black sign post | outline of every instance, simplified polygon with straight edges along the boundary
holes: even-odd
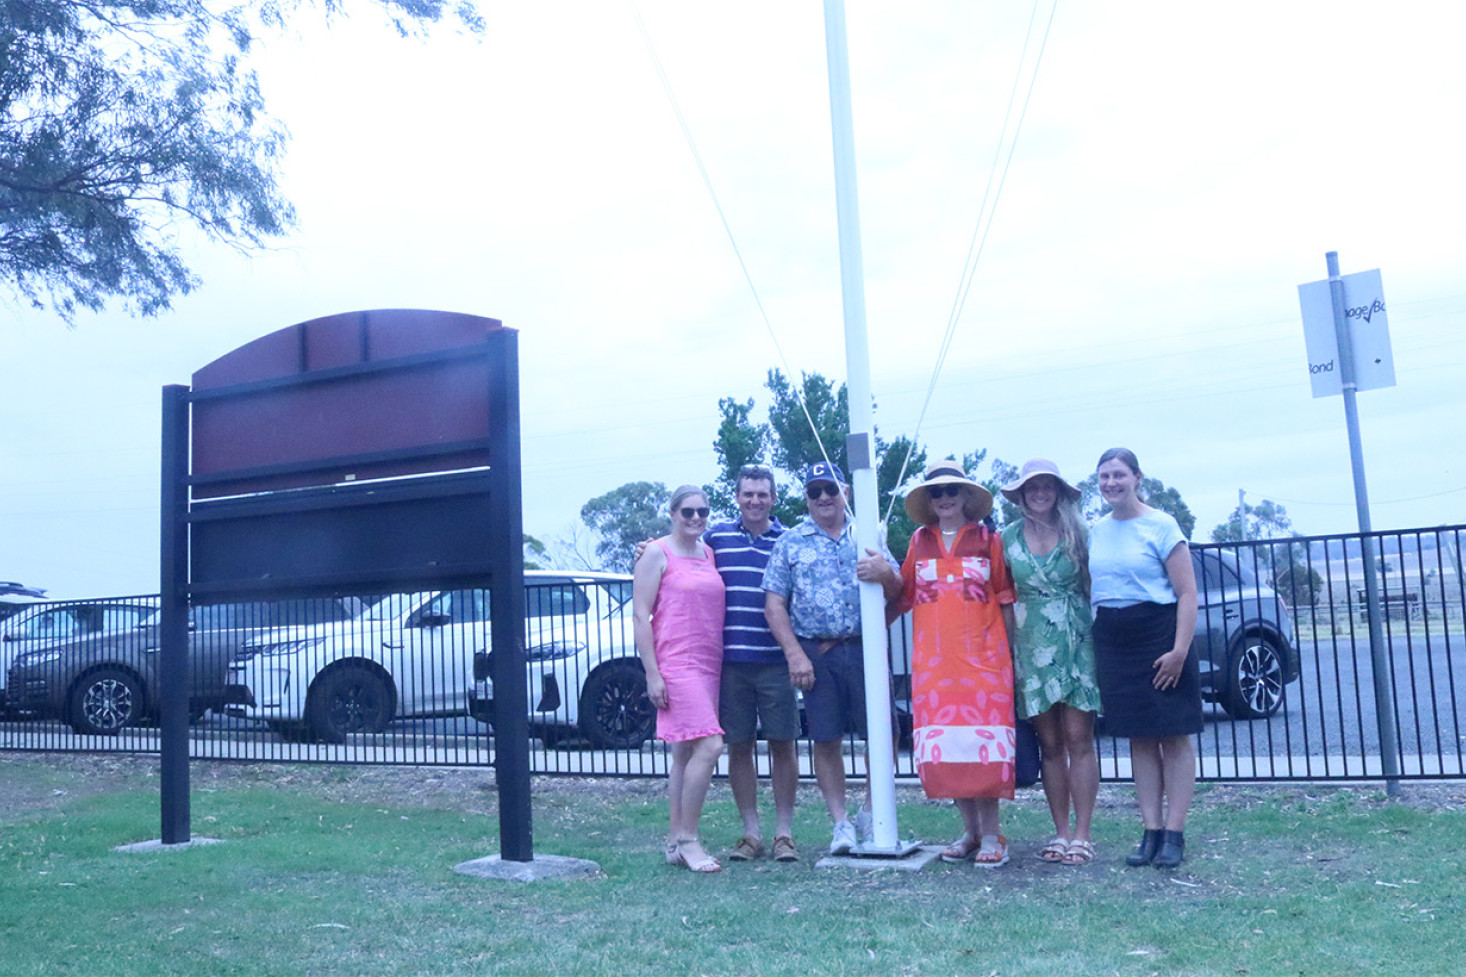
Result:
[[[325,317],[279,330],[231,352],[196,372],[192,387],[164,388],[160,659],[162,666],[162,808],[164,845],[188,842],[188,606],[220,602],[472,587],[489,588],[496,713],[494,754],[500,799],[502,859],[532,861],[524,636],[517,334],[493,319],[431,311],[381,310]]]

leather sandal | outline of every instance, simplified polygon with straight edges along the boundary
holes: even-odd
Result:
[[[973,858],[976,867],[986,869],[995,869],[1008,864],[1010,860],[1010,854],[1005,836],[997,835],[996,847],[992,848],[981,846]]]
[[[744,836],[735,845],[729,855],[731,861],[749,861],[761,858],[764,854],[765,848],[761,839],[750,836]]]
[[[774,840],[772,848],[773,857],[775,861],[788,863],[799,861],[798,851],[790,836],[777,836]]]
[[[1041,849],[1037,856],[1042,862],[1055,864],[1064,862],[1069,850],[1069,840],[1061,836],[1056,836]]]
[[[697,838],[690,839],[679,839],[676,843],[676,857],[673,864],[678,864],[696,873],[715,873],[721,871],[722,867],[718,861],[704,851],[701,858],[689,857],[685,847],[689,845],[700,845]]]
[[[950,863],[959,863],[971,860],[980,848],[980,841],[965,834],[945,848],[939,856],[942,861]]]
[[[1091,840],[1075,839],[1069,845],[1063,860],[1064,865],[1075,866],[1089,864],[1095,857],[1095,847]]]

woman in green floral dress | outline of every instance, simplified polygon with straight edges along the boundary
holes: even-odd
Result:
[[[1043,458],[1025,462],[1016,480],[1002,489],[1004,496],[1022,509],[1023,519],[1004,528],[1001,540],[1017,592],[1014,614],[1017,626],[1013,648],[1017,715],[1031,720],[1043,751],[1042,780],[1057,834],[1038,854],[1044,861],[1074,865],[1086,864],[1095,857],[1090,831],[1100,775],[1094,740],[1094,718],[1100,708],[1091,625],[1086,530],[1078,507],[1079,491],[1062,479],[1055,464]]]

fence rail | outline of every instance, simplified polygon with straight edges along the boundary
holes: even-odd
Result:
[[[1466,778],[1466,603],[1461,548],[1466,526],[1193,546],[1200,596],[1196,641],[1207,701],[1205,728],[1196,738],[1199,777],[1213,781],[1376,780],[1386,776],[1374,690],[1373,655],[1382,655],[1389,675],[1398,775],[1406,779]],[[199,759],[474,766],[494,764],[493,693],[488,678],[488,600],[482,591],[458,591],[195,607],[190,632],[190,753]],[[39,602],[0,622],[0,750],[146,753],[159,751],[154,596]],[[526,640],[533,773],[648,777],[666,774],[669,753],[656,739],[632,639],[629,578],[606,574],[540,573],[526,576]],[[906,716],[910,625],[899,621],[891,630],[892,673],[898,716]],[[1371,545],[1379,572],[1382,645],[1371,649],[1361,553]],[[1129,779],[1127,742],[1105,735],[1102,716],[1097,737],[1104,779]],[[915,777],[910,754],[903,748],[897,758],[897,777]],[[851,773],[864,773],[862,751],[850,744]],[[812,774],[806,743],[799,751],[804,775]]]

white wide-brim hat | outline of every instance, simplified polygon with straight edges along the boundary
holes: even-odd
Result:
[[[1060,474],[1057,465],[1048,459],[1036,458],[1026,461],[1020,469],[1018,479],[1002,487],[1001,492],[1005,498],[1016,505],[1022,505],[1021,491],[1024,485],[1034,477],[1045,475],[1052,477],[1059,483],[1061,493],[1071,501],[1077,502],[1081,497],[1080,490],[1066,482]]]

